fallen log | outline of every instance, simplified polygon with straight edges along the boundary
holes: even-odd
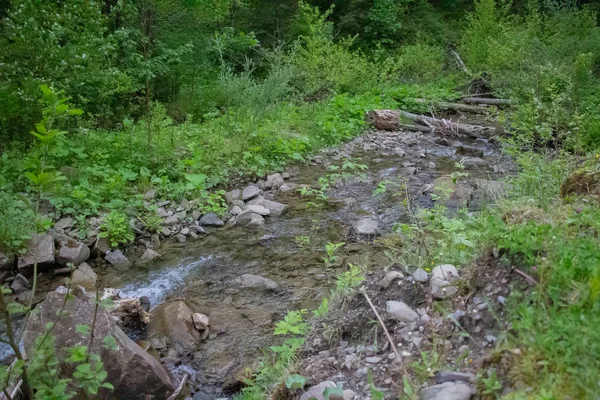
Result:
[[[447,134],[462,134],[473,137],[488,137],[495,132],[496,128],[483,126],[457,123],[444,119],[439,119],[411,113],[400,110],[372,110],[368,112],[368,119],[377,130],[396,130],[401,129],[401,125],[406,125],[403,120],[409,120],[425,126],[434,131]]]
[[[435,107],[444,110],[460,111],[464,112],[480,114],[484,114],[490,111],[488,108],[474,105],[470,105],[458,103],[440,102],[432,102],[425,99],[415,98],[414,101],[420,104],[431,104]]]
[[[414,132],[424,132],[428,133],[433,131],[431,127],[415,125],[398,123],[398,127],[397,129],[409,131]]]
[[[462,99],[463,102],[471,104],[475,104],[496,105],[509,105],[513,102],[509,99],[484,98],[482,98],[484,97],[466,97]]]

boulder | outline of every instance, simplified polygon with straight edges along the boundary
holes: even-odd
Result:
[[[236,216],[242,213],[242,209],[238,206],[233,206],[230,210],[230,215],[235,216]]]
[[[151,249],[146,249],[142,256],[140,257],[139,262],[141,264],[147,263],[152,261],[162,256],[161,255],[161,254]]]
[[[216,213],[212,212],[209,212],[201,217],[199,221],[201,225],[206,226],[224,226],[224,222],[218,217]]]
[[[111,249],[110,242],[107,238],[99,237],[98,237],[92,246],[92,248],[91,253],[92,257],[104,257]]]
[[[422,390],[421,395],[421,400],[469,400],[474,393],[472,388],[468,385],[462,382],[448,382],[428,387]]]
[[[93,399],[139,400],[156,399],[164,399],[174,390],[171,379],[168,373],[157,360],[132,341],[115,323],[112,317],[103,307],[98,307],[94,333],[99,340],[95,341],[90,351],[100,356],[108,375],[105,381],[114,385],[114,392],[103,388]],[[66,304],[62,318],[57,320],[56,315],[61,310],[67,291],[63,286],[47,295],[45,300],[32,312],[24,331],[23,344],[29,356],[34,352],[35,339],[46,331],[46,323],[55,322],[52,333],[56,338],[57,357],[62,360],[68,355],[66,349],[74,346],[89,345],[90,337],[77,331],[75,326],[82,325],[91,326],[96,308],[95,296],[87,293],[81,287],[76,287],[71,291],[72,297]],[[116,341],[116,349],[106,349],[101,338],[112,336]],[[74,369],[68,364],[61,364],[60,377],[70,377]]]
[[[23,276],[21,273],[17,274],[15,278],[11,284],[10,287],[13,293],[14,294],[18,294],[22,292],[27,288],[28,288],[30,283],[29,283],[28,279]]]
[[[419,319],[419,315],[411,308],[403,302],[399,301],[386,301],[386,311],[389,318],[402,322],[411,322],[415,321]]]
[[[469,185],[463,182],[454,183],[453,179],[449,176],[443,176],[434,180],[433,184],[434,186],[432,192],[441,198],[447,207],[452,208],[463,208],[468,206],[473,194],[473,188]]]
[[[368,217],[367,218],[363,218],[356,221],[352,224],[352,228],[356,235],[361,236],[375,236],[380,234],[379,224],[374,218]]]
[[[105,259],[108,262],[116,268],[122,270],[126,269],[131,266],[131,263],[127,257],[125,257],[121,250],[116,249],[118,250],[110,251],[106,254]]]
[[[57,260],[60,265],[66,265],[69,263],[76,265],[78,265],[88,259],[90,255],[90,250],[85,244],[72,239],[65,242],[61,242],[59,247]]]
[[[263,217],[259,214],[253,213],[247,212],[249,213],[243,213],[237,216],[235,220],[236,224],[240,226],[257,226],[264,225],[265,222]]]
[[[250,185],[245,188],[244,189],[242,193],[242,199],[243,201],[247,201],[259,195],[260,194],[260,190],[257,186],[253,185]]]
[[[164,225],[174,225],[179,223],[179,219],[177,215],[174,215],[167,217],[163,222]]]
[[[73,218],[67,217],[66,218],[62,218],[57,221],[54,225],[54,229],[57,231],[63,231],[71,228],[74,226],[74,222]]]
[[[174,236],[174,239],[179,243],[185,243],[187,241],[187,237],[184,235],[180,233]]]
[[[195,329],[199,331],[203,331],[207,329],[209,326],[209,319],[206,315],[199,313],[194,313],[193,315],[192,313],[192,318],[194,325]]]
[[[268,200],[264,200],[262,206],[269,210],[271,216],[279,216],[283,214],[287,208],[288,207],[284,204],[274,201]]]
[[[19,272],[26,276],[32,276],[34,265],[36,261],[39,269],[45,268],[54,264],[55,262],[55,248],[53,236],[46,234],[37,236],[37,243],[35,236],[29,241],[27,252],[18,259],[17,265]]]
[[[78,267],[73,273],[71,279],[71,287],[80,286],[87,290],[92,292],[96,290],[97,280],[97,275],[87,263],[83,262]]]
[[[267,208],[263,206],[259,205],[248,205],[243,209],[241,214],[249,213],[253,213],[258,214],[262,216],[265,216],[270,215],[270,210]]]
[[[274,174],[268,175],[266,181],[264,185],[264,189],[267,190],[271,189],[273,190],[277,190],[285,183],[284,179],[280,173],[276,173]]]
[[[273,290],[278,287],[277,283],[270,279],[258,275],[244,274],[237,278],[233,281],[242,288],[256,288]]]
[[[147,327],[147,334],[149,339],[164,339],[172,346],[179,347],[186,351],[191,351],[195,350],[201,339],[200,333],[194,328],[193,315],[192,311],[183,300],[174,300],[165,302],[154,308],[151,315],[150,322]]]
[[[239,189],[235,189],[231,191],[230,191],[225,194],[225,198],[229,205],[230,204],[234,204],[232,203],[236,200],[241,200],[241,193]]]
[[[335,389],[336,385],[333,381],[325,381],[311,387],[305,392],[303,394],[300,398],[300,400],[327,400],[323,394],[326,389],[331,387]],[[327,399],[334,400],[334,396],[331,396]]]

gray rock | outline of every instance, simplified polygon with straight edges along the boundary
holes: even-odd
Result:
[[[174,239],[179,243],[185,243],[187,241],[187,237],[184,235],[180,233],[174,236]]]
[[[72,228],[74,226],[74,222],[73,218],[67,217],[66,218],[62,218],[57,221],[54,225],[54,229],[57,231],[64,231],[64,230]]]
[[[460,382],[474,383],[476,380],[476,376],[471,373],[466,373],[454,371],[444,370],[446,371],[441,371],[437,372],[434,378],[436,383],[441,384],[441,383],[461,381]]]
[[[242,226],[257,226],[264,225],[264,219],[261,215],[253,213],[243,213],[239,215],[238,215],[235,220],[237,225]]]
[[[351,389],[347,389],[343,391],[343,400],[354,400],[357,398],[358,394],[352,390]]]
[[[88,264],[84,262],[80,264],[78,268],[73,272],[71,280],[71,287],[80,286],[93,293],[96,289],[97,281],[97,275]]]
[[[417,282],[423,283],[428,281],[429,279],[429,274],[424,270],[420,268],[419,268],[412,274],[412,278]]]
[[[31,276],[33,272],[33,266],[37,260],[38,269],[40,267],[45,267],[53,265],[55,261],[55,248],[53,236],[46,234],[43,235],[38,235],[38,242],[35,241],[35,236],[29,241],[27,253],[18,259],[17,265],[19,272],[25,276]]]
[[[168,217],[163,221],[164,226],[165,225],[173,225],[178,224],[180,220],[179,219],[177,215],[173,215]]]
[[[454,296],[458,291],[457,287],[452,285],[451,283],[445,280],[436,277],[432,277],[430,281],[430,292],[433,297],[439,299],[443,299]]]
[[[192,320],[194,324],[195,329],[199,331],[203,331],[207,329],[209,326],[209,319],[206,315],[199,313],[196,313],[192,314]]]
[[[206,226],[224,226],[224,222],[218,217],[216,213],[212,212],[209,212],[201,217],[199,221],[201,225]]]
[[[421,400],[468,400],[472,397],[473,391],[469,385],[461,382],[455,383],[454,381],[428,387],[422,390],[421,395]]]
[[[243,210],[241,214],[239,215],[242,215],[248,213],[253,213],[258,214],[263,216],[270,215],[270,210],[267,208],[260,205],[247,205]]]
[[[362,367],[354,372],[353,376],[358,379],[364,379],[368,374],[368,368],[366,367]]]
[[[400,272],[396,271],[390,271],[386,273],[385,277],[381,280],[379,284],[383,289],[387,289],[396,279],[403,279],[404,275]]]
[[[118,250],[110,251],[106,254],[105,259],[108,262],[116,268],[121,270],[126,269],[131,266],[131,262],[124,255],[121,250],[116,249]]]
[[[146,249],[146,250],[139,260],[139,263],[142,264],[150,262],[162,256],[161,255],[161,254],[151,249]]]
[[[0,252],[0,270],[10,270],[12,265],[12,262],[10,258],[3,253]]]
[[[245,205],[255,205],[262,206],[265,200],[264,196],[260,195],[258,195],[245,203]],[[243,206],[242,209],[244,208]]]
[[[183,210],[188,211],[191,209],[191,205],[189,201],[188,200],[184,198],[181,202],[177,210],[179,211]]]
[[[347,198],[344,198],[343,200],[344,206],[344,210],[347,211],[354,211],[358,209],[358,203],[356,199],[351,197]]]
[[[228,192],[225,194],[225,198],[229,205],[230,204],[234,204],[232,203],[236,200],[241,200],[241,191],[238,189],[232,189],[234,190]]]
[[[67,265],[67,263],[71,263],[75,265],[78,265],[88,259],[90,255],[90,250],[84,243],[79,242],[72,239],[66,242],[61,242],[61,245],[58,251],[58,255],[57,260],[60,265]]]
[[[273,216],[279,216],[283,214],[287,208],[288,207],[284,204],[274,201],[268,200],[264,200],[262,206],[266,208],[270,211],[270,215]]]
[[[399,301],[386,301],[386,311],[389,318],[402,322],[411,322],[415,321],[419,319],[419,315],[411,308],[403,302]]]
[[[470,185],[460,181],[454,183],[453,179],[449,176],[443,176],[434,180],[433,184],[434,186],[432,192],[438,196],[445,203],[447,207],[454,208],[463,208],[467,206],[471,200],[474,190]]]
[[[102,340],[95,341],[90,351],[99,355],[108,375],[106,381],[114,385],[114,391],[101,389],[95,398],[123,400],[165,399],[174,389],[169,374],[155,358],[136,344],[117,326],[108,311],[102,307],[96,308],[95,295],[87,294],[81,287],[76,287],[70,292],[74,297],[65,303],[64,299],[68,291],[63,286],[54,292],[50,292],[42,303],[32,312],[24,331],[23,343],[26,350],[30,355],[35,345],[35,340],[46,331],[46,325],[50,322],[55,322],[52,333],[56,338],[57,357],[62,361],[68,356],[66,349],[74,346],[89,345],[90,337],[75,330],[76,325],[91,325],[97,308],[94,334],[99,338],[114,337],[117,343],[117,349],[106,349]],[[71,377],[74,368],[60,368],[59,378]],[[65,308],[61,318],[57,320],[56,315],[62,308],[64,303]]]
[[[98,237],[92,246],[91,253],[92,257],[104,257],[106,253],[110,251],[111,250],[110,241],[106,238]]]
[[[17,274],[15,278],[11,284],[10,287],[13,293],[14,294],[18,294],[22,292],[28,287],[29,287],[29,282],[21,273]]]
[[[289,182],[288,182],[281,186],[279,190],[282,192],[288,192],[296,189],[297,187],[297,185],[293,183]]]
[[[192,400],[214,400],[213,396],[206,393],[202,391],[200,391],[193,394]]]
[[[199,331],[194,328],[193,316],[193,312],[183,300],[175,300],[160,304],[153,309],[150,321],[146,328],[149,339],[160,339],[164,338],[171,346],[181,346],[183,349],[192,351],[196,349],[201,337]]]
[[[169,214],[164,207],[160,207],[156,209],[156,215],[163,218],[166,218],[170,216]]]
[[[462,160],[462,162],[465,167],[470,166],[475,166],[479,167],[481,166],[485,166],[489,163],[481,158],[476,157],[473,157]]]
[[[242,209],[238,206],[233,206],[230,211],[230,214],[234,216],[236,216],[242,213]]]
[[[456,147],[456,154],[459,155],[466,155],[480,158],[484,157],[484,150],[473,146],[461,145],[460,145]]]
[[[144,195],[144,199],[148,201],[154,200],[155,196],[156,198],[157,190],[155,189],[149,189]]]
[[[376,364],[382,361],[382,357],[374,356],[370,356],[372,357],[367,357],[365,360],[365,362],[372,364]]]
[[[201,215],[202,215],[200,211],[196,210],[193,210],[192,213],[192,221],[196,221],[200,219]]]
[[[274,174],[268,175],[266,181],[264,185],[264,187],[266,190],[270,189],[275,190],[279,189],[285,182],[284,179],[280,173],[276,173]]]
[[[260,189],[256,186],[254,185],[250,185],[245,188],[244,189],[242,195],[242,200],[245,201],[249,200],[259,195],[260,193]]]
[[[380,234],[379,224],[374,218],[369,217],[363,218],[356,221],[352,224],[353,231],[360,236],[375,236]]]
[[[443,264],[436,267],[432,271],[432,277],[435,277],[439,279],[445,280],[450,282],[460,277],[457,269],[453,265],[449,264]]]
[[[331,381],[325,381],[309,388],[300,398],[300,400],[308,400],[312,399],[319,400],[326,400],[323,393],[329,387],[333,388],[337,387],[335,383]],[[331,400],[333,399],[330,397]]]
[[[258,275],[244,274],[237,278],[233,281],[242,288],[256,288],[273,290],[278,287],[277,283],[270,279]]]
[[[183,228],[180,232],[182,235],[186,236],[186,237],[190,235],[190,229],[187,227]]]
[[[283,179],[287,179],[291,178],[291,176],[289,172],[283,172],[281,175]]]

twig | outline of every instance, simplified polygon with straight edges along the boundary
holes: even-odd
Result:
[[[527,274],[516,268],[513,270],[522,276],[529,282],[533,285],[536,286],[538,285],[538,282],[533,278]]]
[[[363,286],[359,291],[361,292],[367,301],[369,305],[375,314],[379,322],[385,333],[389,343],[393,350],[395,354],[398,361],[400,361],[401,357],[397,350],[393,340],[386,327],[382,319],[371,301],[364,288]]]
[[[181,392],[186,383],[189,376],[189,374],[187,373],[185,373],[179,385],[175,391],[166,399],[169,400],[175,400],[176,398]]]

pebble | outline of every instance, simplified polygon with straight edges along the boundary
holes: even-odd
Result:
[[[368,357],[364,360],[368,363],[372,364],[376,364],[382,361],[382,358],[377,356],[370,356],[372,357]]]

